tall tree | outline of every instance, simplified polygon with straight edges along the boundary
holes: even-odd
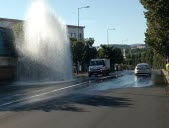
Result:
[[[113,63],[121,64],[124,60],[123,55],[121,49],[117,48],[116,48],[114,49],[113,50],[113,54],[114,58],[113,59]]]
[[[162,58],[160,54],[154,54],[153,59],[153,68],[157,69],[161,69],[163,66],[163,56]]]
[[[15,25],[15,27],[14,25],[12,29],[15,37],[18,38],[20,38],[22,35],[22,39],[24,35],[22,34],[24,34],[24,30],[23,23],[19,23]]]
[[[140,1],[146,10],[145,12],[145,16],[147,19],[147,27],[148,27],[145,34],[146,38],[145,41],[148,45],[152,46],[156,53],[158,53],[162,55],[163,56],[169,56],[169,0],[140,0]]]
[[[77,39],[75,38],[70,38],[70,40],[72,51],[73,60],[74,64],[76,64],[77,66],[78,62],[81,63],[83,62],[84,51],[85,47],[84,43],[81,41],[77,41]]]
[[[115,48],[115,50],[112,46],[108,45],[101,45],[101,47],[98,51],[99,58],[105,58],[110,59],[110,64],[112,65],[116,63],[120,64],[121,63],[123,62],[123,57],[122,52],[119,48]]]
[[[94,39],[92,38],[86,38],[84,44],[85,42],[84,56],[84,61],[88,66],[90,61],[90,60],[96,58],[97,56],[97,51],[95,47],[93,47],[94,41]]]
[[[82,70],[85,71],[86,71],[89,64],[90,60],[96,58],[97,56],[97,52],[96,48],[92,46],[94,43],[94,39],[92,38],[86,38],[83,42],[83,40],[78,41],[76,38],[70,38],[71,46],[72,50],[73,62],[76,66],[79,64],[83,65],[82,66]]]
[[[113,51],[113,47],[108,45],[101,45],[101,47],[98,51],[98,54],[99,58],[103,58],[110,59],[111,66],[113,63],[114,56]]]
[[[86,45],[90,46],[91,48],[93,45],[95,40],[94,39],[94,38],[89,37],[91,38],[86,38],[85,41]]]

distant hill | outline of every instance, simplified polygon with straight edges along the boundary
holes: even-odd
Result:
[[[145,46],[145,44],[132,44],[129,46],[133,47],[144,46]]]
[[[120,48],[121,49],[126,48],[130,48],[130,45],[124,44],[113,44],[111,45],[115,48]]]
[[[125,44],[113,44],[112,46],[116,48],[124,49],[125,47],[125,49],[132,48],[145,48],[147,46],[144,44],[133,44],[129,45]]]
[[[124,44],[109,44],[109,45],[114,47],[115,48],[126,49],[135,48],[133,49],[137,48],[141,49],[146,47],[146,45],[144,44],[130,44],[132,45]],[[98,49],[100,46],[94,46]]]

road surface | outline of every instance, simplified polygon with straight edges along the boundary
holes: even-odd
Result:
[[[75,80],[71,82],[61,83],[30,84],[30,85],[23,84],[19,85],[1,86],[0,89],[0,128],[110,128],[169,128],[169,105],[168,98],[165,92],[165,84],[161,75],[160,71],[153,71],[152,76],[141,76],[135,77],[133,71],[124,71],[118,73],[117,76],[110,79],[101,79],[101,77],[98,77],[90,79],[85,79]]]

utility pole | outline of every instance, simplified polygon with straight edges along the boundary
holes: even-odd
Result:
[[[90,6],[84,6],[86,7],[82,7],[78,8],[78,33],[77,38],[79,42],[79,13],[80,9],[86,8],[90,8]]]
[[[114,28],[112,29],[107,29],[107,43],[109,46],[109,31],[112,30],[117,30]]]

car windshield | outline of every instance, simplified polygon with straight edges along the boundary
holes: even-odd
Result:
[[[103,65],[104,65],[104,61],[102,60],[98,60],[96,61],[90,61],[90,66]]]

